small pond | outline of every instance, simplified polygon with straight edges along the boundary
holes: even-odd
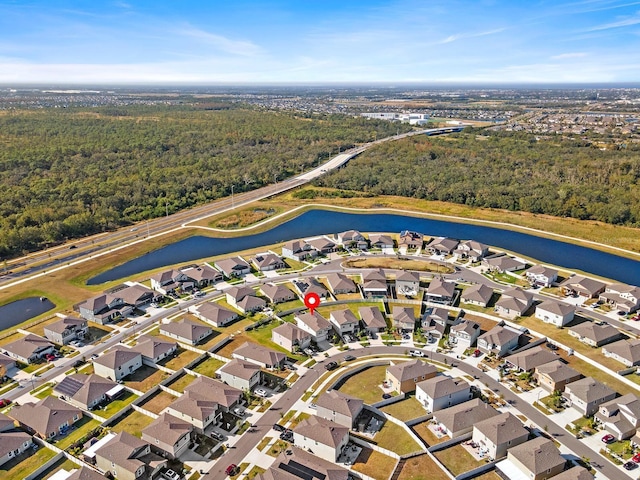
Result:
[[[5,330],[55,308],[55,304],[46,298],[38,297],[29,297],[24,299],[19,300],[0,306],[0,330]]]

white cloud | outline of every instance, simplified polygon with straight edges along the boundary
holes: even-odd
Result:
[[[600,31],[605,30],[625,27],[640,24],[640,12],[637,12],[634,16],[614,22],[604,24],[593,27],[584,30],[582,31],[589,32]]]
[[[209,32],[187,25],[186,27],[175,30],[176,34],[198,40],[204,44],[212,46],[223,52],[243,56],[252,56],[260,54],[263,50],[259,46],[250,41],[242,40],[233,40],[221,35]]]
[[[451,43],[460,39],[473,38],[487,36],[492,35],[503,32],[508,29],[505,27],[481,32],[472,33],[472,32],[451,35],[439,41],[435,42],[435,44],[444,44]]]
[[[585,52],[574,52],[570,53],[566,53],[553,56],[550,57],[551,59],[556,60],[560,60],[574,58],[579,58],[586,57],[588,54]]]

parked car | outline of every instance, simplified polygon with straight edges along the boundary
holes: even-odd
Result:
[[[383,393],[382,396],[383,399],[388,399],[392,397],[392,395],[388,393]]]
[[[261,388],[259,388],[254,391],[254,393],[255,395],[261,397],[267,397],[268,394],[267,391]]]
[[[45,357],[48,362],[53,361],[57,358],[56,355],[52,354],[46,354]]]
[[[338,366],[337,362],[333,361],[331,361],[325,365],[325,369],[330,371],[335,369],[339,367]]]
[[[477,358],[481,356],[482,354],[482,353],[479,349],[475,349],[473,353],[473,357]]]
[[[640,453],[636,453],[631,459],[632,461],[636,463],[640,463]]]
[[[238,471],[238,466],[235,464],[230,464],[225,470],[226,475],[231,476],[235,475]]]
[[[548,341],[546,345],[550,350],[554,350],[554,351],[559,349],[559,347],[553,343],[549,342]]]
[[[89,358],[91,359],[89,360],[94,360],[98,358],[100,356],[97,354],[92,354]]]
[[[344,359],[346,361],[352,361],[356,359],[356,357],[352,355],[346,355]]]
[[[279,432],[283,432],[285,431],[285,427],[281,425],[278,424],[274,424],[273,427],[273,429]]]
[[[606,434],[601,439],[603,443],[608,444],[609,444],[615,441],[615,437],[611,434]]]
[[[215,439],[219,441],[223,441],[224,439],[223,435],[215,431],[212,431],[210,435]]]
[[[632,470],[636,468],[637,468],[638,464],[632,461],[629,461],[623,464],[623,468],[626,470]]]
[[[243,416],[245,412],[241,407],[237,407],[233,409],[233,413],[236,415],[241,416]]]
[[[12,400],[8,399],[0,399],[0,408],[6,407],[12,403]]]
[[[169,469],[163,474],[167,479],[172,480],[178,480],[180,479],[180,475],[176,472],[173,470]]]
[[[410,350],[409,353],[410,356],[419,357],[423,357],[425,356],[423,352],[419,350]]]

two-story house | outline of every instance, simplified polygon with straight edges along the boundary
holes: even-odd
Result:
[[[69,317],[63,317],[58,321],[45,326],[44,331],[44,336],[48,339],[60,345],[65,345],[74,340],[79,338],[83,338],[88,328],[88,323],[86,319],[81,319]]]
[[[567,399],[570,405],[584,416],[588,417],[595,414],[601,404],[612,400],[616,397],[617,393],[605,385],[595,380],[591,377],[587,377],[565,385],[565,389],[562,396]]]
[[[330,312],[330,320],[333,325],[335,329],[341,336],[345,334],[351,334],[355,332],[358,328],[359,321],[353,312],[349,309],[343,309],[339,310],[335,310]]]
[[[575,306],[565,303],[558,302],[551,300],[546,300],[535,306],[535,317],[546,323],[550,323],[558,327],[562,327],[568,324],[573,320],[575,313]]]
[[[505,412],[479,422],[473,426],[472,441],[479,445],[482,450],[483,448],[490,459],[499,459],[505,457],[508,449],[527,441],[530,433],[516,416],[509,412]]]
[[[549,267],[541,265],[537,265],[530,268],[525,272],[525,276],[531,284],[540,286],[545,287],[550,287],[557,281],[558,275],[558,271]]]
[[[353,430],[356,425],[356,421],[363,408],[364,403],[363,400],[356,398],[336,390],[328,390],[320,395],[316,400],[316,415],[321,418],[329,420]]]
[[[429,413],[456,405],[469,400],[472,398],[471,388],[469,384],[463,380],[457,380],[445,375],[439,375],[420,382],[416,386],[416,399]]]

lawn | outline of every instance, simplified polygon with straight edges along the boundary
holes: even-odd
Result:
[[[487,472],[479,476],[474,478],[473,480],[503,480],[494,470]]]
[[[74,469],[79,469],[78,465],[65,457],[59,460],[53,465],[45,471],[40,475],[38,477],[39,480],[45,480],[49,478],[58,472],[58,471],[65,470],[68,472]]]
[[[403,467],[397,480],[449,480],[449,476],[429,455],[425,454],[419,456],[413,457],[407,460]]]
[[[103,325],[94,325],[92,324],[88,326],[87,334],[86,332],[84,339],[87,343],[96,342],[112,332],[113,330],[111,327]]]
[[[366,403],[371,404],[381,400],[382,391],[380,387],[385,377],[387,366],[383,365],[368,368],[354,375],[345,381],[345,382],[338,390],[349,395],[362,399]]]
[[[432,446],[442,442],[449,438],[445,436],[438,438],[428,427],[431,421],[426,421],[415,425],[412,428],[417,435],[429,446]]]
[[[146,392],[160,383],[169,376],[169,374],[160,370],[144,365],[143,366],[125,378],[125,385],[135,390]]]
[[[130,413],[119,419],[117,423],[109,427],[113,432],[118,433],[122,431],[125,431],[135,436],[140,438],[142,430],[154,421],[153,418],[136,411],[132,409]]]
[[[209,357],[203,361],[199,362],[196,366],[192,368],[193,371],[211,378],[215,378],[217,373],[214,373],[226,363],[213,357]]]
[[[375,257],[371,258],[348,259],[344,263],[345,268],[377,268],[401,270],[410,270],[427,272],[448,273],[453,273],[453,267],[439,263],[427,260],[419,260],[405,259],[390,257]]]
[[[356,471],[374,478],[389,478],[395,468],[397,463],[396,459],[393,458],[367,448],[364,448],[360,453],[353,465],[352,468]]]
[[[274,437],[264,437],[259,443],[256,448],[260,451],[263,451],[264,449],[269,443],[273,438]]]
[[[269,456],[276,457],[281,453],[287,449],[288,449],[290,445],[286,442],[282,440],[277,440],[265,453],[269,455]]]
[[[363,301],[361,302],[345,304],[335,304],[318,308],[317,310],[319,314],[328,319],[332,311],[348,309],[352,311],[356,317],[356,318],[360,318],[358,310],[359,308],[367,306],[373,306],[378,307],[384,315],[384,307],[382,302]]]
[[[259,474],[263,473],[267,470],[263,468],[256,465],[254,465],[250,471],[245,475],[245,478],[250,480],[254,478]]]
[[[39,399],[43,399],[49,396],[53,393],[53,382],[49,382],[29,393]],[[33,392],[38,392],[36,393]]]
[[[0,477],[4,480],[22,480],[31,473],[51,459],[57,454],[54,451],[44,447],[40,447],[34,454],[31,450],[23,454],[0,466]]]
[[[89,417],[85,416],[79,421],[74,424],[74,429],[67,435],[56,442],[55,444],[58,448],[65,449],[83,437],[91,431],[99,426],[100,422]]]
[[[400,426],[390,421],[386,421],[380,431],[374,437],[375,442],[381,447],[402,455],[422,450],[421,449],[420,445],[416,443],[410,435]]]
[[[460,474],[476,468],[484,463],[478,461],[459,444],[452,447],[447,448],[434,453],[434,456],[456,476]]]
[[[164,359],[160,364],[172,370],[176,371],[193,361],[197,358],[203,354],[190,350],[187,350],[179,347],[177,351],[177,356],[168,357],[168,359]]]
[[[401,421],[406,421],[425,415],[426,411],[422,405],[412,395],[403,400],[383,407],[379,409]]]
[[[158,414],[174,401],[178,398],[162,390],[158,390],[158,391],[149,397],[142,403],[138,406],[153,413]]]
[[[109,418],[130,404],[139,397],[135,394],[126,390],[118,399],[111,402],[107,405],[105,409],[96,410],[94,413],[104,418]]]
[[[181,375],[169,384],[166,386],[180,393],[183,393],[185,388],[197,378],[192,375],[186,373]]]
[[[300,300],[298,299],[280,303],[275,306],[274,311],[277,312],[281,312],[303,307],[304,307],[304,303]]]

